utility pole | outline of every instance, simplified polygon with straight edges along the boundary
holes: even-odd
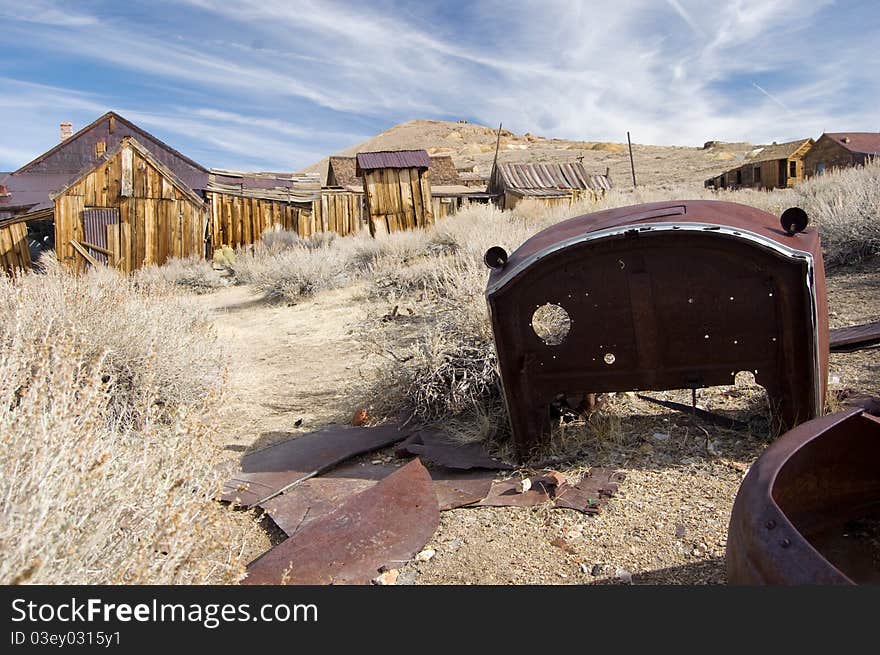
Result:
[[[633,156],[631,140],[629,131],[627,131],[627,137],[631,167],[633,185],[634,189],[637,186],[636,179]]]

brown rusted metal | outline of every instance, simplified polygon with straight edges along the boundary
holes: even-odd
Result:
[[[835,329],[830,332],[829,344],[831,352],[850,352],[869,348],[880,344],[880,321],[876,321],[858,325]]]
[[[300,435],[282,443],[254,452],[242,458],[241,471],[225,484],[220,499],[245,507],[263,503],[296,484],[308,479],[350,457],[395,443],[406,437],[411,433],[400,431],[395,424],[375,427],[359,427],[337,426],[310,433]]]
[[[799,425],[772,444],[751,467],[736,497],[729,526],[726,557],[729,582],[735,584],[827,584],[880,583],[880,420],[856,408],[834,414]]]
[[[439,432],[427,430],[423,430],[414,434],[401,443],[396,449],[397,455],[406,454],[419,456],[423,460],[442,467],[465,470],[470,469],[488,469],[493,470],[512,469],[511,465],[489,455],[482,443],[458,443],[452,440],[449,436]]]
[[[520,455],[526,457],[549,429],[549,405],[561,394],[695,388],[732,383],[737,372],[750,370],[769,395],[776,427],[780,432],[823,413],[827,374],[828,336],[824,272],[819,234],[812,228],[789,236],[773,215],[741,204],[713,201],[678,201],[619,208],[576,217],[539,232],[505,259],[496,250],[488,261],[493,265],[486,292],[505,397],[513,434]],[[563,317],[554,319],[560,333],[540,336],[533,314],[548,305]]]
[[[610,468],[600,467],[594,467],[582,479],[577,485],[563,485],[557,488],[554,501],[556,507],[573,509],[588,514],[599,514],[603,500],[610,498],[617,492],[618,484],[624,480],[625,474]]]
[[[373,486],[398,470],[396,466],[351,463],[341,465],[322,475],[304,481],[283,494],[264,502],[262,506],[280,529],[290,536],[312,521],[330,512],[347,499]],[[493,472],[484,470],[468,471],[456,471],[444,469],[432,469],[430,473],[439,511],[444,511],[472,504],[481,500],[489,493],[494,477]]]
[[[381,151],[357,153],[356,158],[356,175],[360,176],[363,171],[387,168],[411,168],[430,169],[432,162],[426,150],[400,150],[398,151]]]
[[[331,512],[305,525],[292,536],[250,564],[243,584],[369,584],[381,567],[408,561],[424,546],[434,533],[439,523],[439,512],[430,476],[424,466],[416,459],[373,486],[345,501]]]

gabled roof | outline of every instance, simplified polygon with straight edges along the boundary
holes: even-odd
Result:
[[[800,151],[815,143],[812,138],[808,138],[779,144],[774,144],[755,149],[747,158],[746,163],[755,163],[774,160],[787,159],[795,155]]]
[[[142,143],[152,145],[164,150],[173,155],[197,170],[207,173],[207,169],[115,112],[109,111],[94,121],[17,170],[12,174],[17,175],[33,170],[45,161],[63,150],[75,151],[75,158],[81,160],[73,167],[77,170],[97,159],[93,153],[94,142],[102,138],[104,134],[96,134],[98,128],[105,123],[112,126],[112,134],[120,124],[128,132],[134,132],[123,136],[137,136]],[[68,158],[64,164],[70,164],[73,158]],[[108,149],[113,147],[108,143]]]
[[[360,185],[361,182],[356,173],[356,157],[330,156],[328,166],[327,184],[331,186],[331,181],[333,182],[332,186],[340,186],[344,187],[354,185]]]
[[[588,173],[581,162],[565,163],[496,163],[498,180],[505,189],[528,190],[556,190],[565,189],[572,190],[581,189],[604,190],[612,188],[610,181],[605,175],[593,174]]]
[[[362,182],[357,174],[356,157],[330,156],[328,164],[327,184],[332,186],[351,187],[362,187]],[[443,156],[429,156],[430,166],[428,167],[431,185],[462,185],[462,180],[455,167],[451,156],[445,155]]]
[[[168,167],[161,162],[142,144],[133,137],[124,137],[117,146],[105,154],[101,160],[92,166],[82,171],[66,183],[64,187],[55,192],[50,196],[53,201],[83,179],[100,165],[116,156],[123,150],[128,147],[138,152],[144,159],[158,170],[165,178],[169,180],[176,189],[188,197],[193,202],[203,206],[205,200],[183,181]]]
[[[824,133],[821,138],[826,137],[834,141],[846,149],[854,153],[876,155],[880,154],[880,133],[876,132],[845,132],[843,133]]]
[[[387,168],[411,168],[428,169],[432,165],[426,150],[416,150],[382,151],[360,153],[356,154],[356,172],[359,176],[362,171],[366,171]]]

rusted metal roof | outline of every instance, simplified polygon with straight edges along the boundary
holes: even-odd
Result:
[[[751,467],[740,488],[733,507],[726,549],[728,582],[732,584],[880,584],[880,478],[877,474],[877,463],[880,459],[880,420],[856,408],[801,424],[772,443]]]
[[[572,190],[578,189],[589,190],[606,190],[611,188],[610,180],[604,175],[592,174],[588,173],[581,162],[569,163],[497,163],[497,173],[504,190],[518,190],[528,192],[528,196],[539,190],[559,190],[563,189]]]
[[[548,405],[560,394],[692,388],[730,384],[738,371],[751,370],[770,397],[775,429],[783,431],[823,413],[828,363],[828,320],[821,244],[815,228],[788,234],[776,217],[752,207],[719,201],[676,201],[619,208],[576,217],[547,228],[525,242],[508,257],[498,248],[486,253],[492,269],[486,292],[507,408],[520,456],[525,458],[550,429]],[[558,340],[542,338],[537,312],[548,307],[565,316],[564,332]],[[522,316],[522,308],[529,308],[536,316]],[[796,222],[793,212],[782,223]]]
[[[429,169],[432,161],[425,150],[401,150],[399,151],[381,151],[360,153],[356,154],[356,174],[360,175],[362,171],[366,171],[385,168],[410,168]]]
[[[135,139],[159,162],[169,169],[189,189],[201,189],[207,184],[208,171],[199,164],[114,112],[108,112],[60,143],[9,175],[4,183],[8,188],[9,196],[0,198],[0,213],[10,215],[39,213],[53,208],[50,196],[104,160],[107,152],[114,151],[126,137]],[[96,148],[102,142],[103,150]]]
[[[846,132],[842,133],[824,133],[822,136],[833,140],[841,146],[854,153],[874,155],[880,155],[880,133],[876,132]]]
[[[349,498],[331,512],[305,525],[292,536],[250,564],[243,584],[369,584],[383,566],[410,560],[432,537],[439,523],[439,510],[430,475],[423,465],[416,459],[373,486]]]
[[[263,503],[296,484],[314,476],[338,463],[358,454],[392,444],[405,438],[409,433],[400,431],[396,425],[368,427],[341,426],[326,428],[319,431],[300,435],[284,442],[247,455],[242,458],[241,469],[223,488],[221,500],[232,502],[245,507]]]

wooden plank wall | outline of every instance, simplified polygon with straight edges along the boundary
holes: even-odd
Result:
[[[366,194],[370,231],[373,236],[396,231],[425,227],[434,223],[431,189],[427,171],[420,171],[416,168],[401,169],[388,168],[369,171],[364,175],[364,189]]]
[[[15,275],[18,270],[28,270],[31,266],[31,261],[27,238],[27,227],[25,222],[18,222],[0,228],[0,271],[9,275]]]
[[[265,231],[272,228],[292,231],[304,238],[319,232],[333,232],[342,236],[360,231],[362,224],[362,194],[343,191],[327,190],[321,192],[321,197],[308,204],[294,203],[278,200],[246,197],[218,192],[208,192],[208,199],[211,209],[211,246],[216,249],[223,245],[238,248],[252,244],[259,240]]]
[[[82,211],[87,208],[117,208],[119,213],[119,224],[108,227],[108,245],[113,244],[116,249],[110,257],[110,264],[127,273],[149,264],[161,265],[171,258],[205,254],[205,231],[208,218],[208,207],[180,190],[143,156],[133,148],[123,148],[119,153],[101,164],[55,199],[55,219],[56,251],[59,261],[81,272],[88,264],[77,252],[70,241],[84,242]]]

